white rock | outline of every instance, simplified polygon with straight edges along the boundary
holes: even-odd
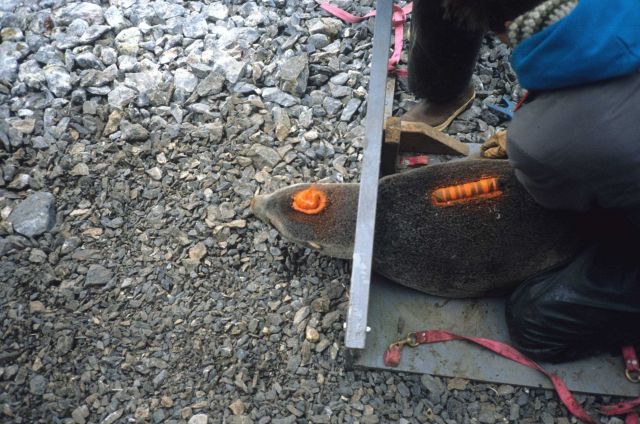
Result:
[[[115,38],[116,46],[118,50],[121,54],[128,55],[136,55],[139,48],[139,44],[142,40],[142,34],[140,30],[135,27],[131,27],[133,28],[128,28],[121,31],[118,34]]]
[[[71,77],[68,71],[64,67],[56,65],[49,65],[44,68],[44,73],[49,90],[57,97],[63,97],[72,89],[71,82]]]
[[[183,35],[188,38],[203,38],[208,33],[208,29],[206,20],[204,16],[201,15],[192,16],[187,19],[185,24],[183,27]]]
[[[123,85],[119,85],[108,94],[108,103],[114,108],[122,109],[130,103],[135,99],[137,95],[136,91]]]
[[[213,70],[224,74],[227,81],[234,83],[238,82],[246,66],[245,62],[238,61],[226,52],[221,50],[214,52],[213,58],[214,64]]]
[[[82,19],[90,23],[99,24],[103,22],[103,14],[102,7],[96,4],[85,2],[73,2],[58,10],[53,14],[55,22],[60,25],[67,25],[76,19]]]
[[[186,69],[180,68],[175,71],[174,78],[174,82],[175,88],[183,90],[188,93],[193,92],[196,87],[198,83],[198,78]]]
[[[315,328],[308,326],[306,329],[305,336],[306,340],[312,343],[314,343],[318,342],[320,338],[320,334],[319,333]]]
[[[207,424],[208,422],[208,416],[205,414],[200,413],[202,414],[196,414],[191,417],[188,422],[188,424]]]
[[[162,81],[162,73],[154,69],[143,72],[135,73],[129,73],[125,74],[125,78],[124,83],[128,86],[135,89],[140,93],[147,92],[157,89],[159,85]]]
[[[20,132],[24,134],[30,134],[34,131],[36,120],[32,118],[20,119],[11,118],[7,120],[12,127]]]
[[[229,14],[228,7],[220,2],[215,2],[207,7],[205,10],[206,15],[210,18],[217,20],[222,20],[227,18]]]
[[[109,25],[117,31],[119,31],[124,28],[127,24],[122,12],[119,8],[115,6],[110,6],[104,13],[104,17]]]
[[[145,172],[153,179],[157,181],[161,179],[162,178],[162,174],[161,170],[157,167],[154,167],[150,169]]]

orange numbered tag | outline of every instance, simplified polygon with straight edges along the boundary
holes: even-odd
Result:
[[[489,198],[498,196],[503,193],[499,190],[497,178],[486,178],[472,182],[440,188],[434,191],[431,197],[434,204],[440,206],[469,201],[481,198]]]
[[[326,206],[327,202],[327,198],[325,193],[312,186],[310,188],[297,192],[293,197],[292,208],[297,211],[307,214],[312,215],[320,213]]]

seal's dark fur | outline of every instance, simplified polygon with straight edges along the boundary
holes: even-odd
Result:
[[[573,257],[581,246],[567,215],[545,209],[538,205],[518,182],[506,160],[468,160],[438,165],[384,178],[380,182],[374,258],[376,270],[396,282],[435,295],[450,297],[464,297],[499,294],[513,287],[528,277]],[[482,198],[448,206],[434,206],[429,195],[437,188],[474,181],[486,177],[497,177],[502,194],[494,198]]]

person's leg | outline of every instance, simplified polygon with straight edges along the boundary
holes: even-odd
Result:
[[[638,112],[640,108],[640,72],[627,76],[578,87],[541,93],[525,104],[516,112],[507,130],[507,150],[510,162],[519,180],[539,203],[550,208],[584,211],[596,207],[607,209],[640,210],[640,123]]]
[[[416,0],[414,4],[411,21],[411,40],[409,49],[408,80],[410,90],[417,96],[435,103],[442,103],[451,101],[465,94],[475,65],[484,32],[480,30],[473,31],[460,28],[457,22],[445,17],[445,11],[442,5],[442,0]]]
[[[506,317],[513,345],[532,359],[551,362],[564,362],[607,351],[616,352],[622,345],[639,343],[640,331],[637,327],[640,317],[640,267],[634,250],[614,240],[595,242],[569,264],[531,278],[518,287],[507,302]]]
[[[409,49],[408,78],[409,88],[416,96],[424,100],[402,117],[406,120],[424,122],[439,129],[446,127],[454,117],[465,109],[476,96],[469,82],[476,62],[484,31],[480,30],[468,30],[460,28],[457,22],[446,17],[441,0],[415,0],[411,20],[411,39]]]
[[[404,120],[424,122],[440,130],[449,125],[452,120],[472,103],[475,93],[470,83],[484,33],[490,29],[497,31],[503,30],[505,21],[510,20],[539,4],[543,0],[501,0],[497,1],[475,0],[415,0],[413,8],[411,25],[411,37],[409,49],[408,80],[410,90],[423,101],[402,116]]]

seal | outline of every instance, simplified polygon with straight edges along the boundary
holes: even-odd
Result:
[[[538,205],[520,184],[506,160],[469,159],[430,166],[382,178],[379,185],[373,265],[375,271],[395,282],[432,295],[454,298],[488,296],[504,294],[532,275],[561,264],[576,255],[583,245],[571,214],[548,210]],[[359,184],[299,184],[281,189],[269,195],[257,195],[252,202],[253,214],[275,227],[285,239],[333,257],[351,259],[355,234]]]

